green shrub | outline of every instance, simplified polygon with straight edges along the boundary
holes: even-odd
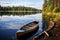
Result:
[[[60,12],[60,7],[55,7],[57,8],[54,8],[53,12],[58,13]]]

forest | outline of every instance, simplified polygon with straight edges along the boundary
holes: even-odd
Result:
[[[43,9],[42,8],[43,20],[45,22],[47,22],[51,20],[56,21],[60,20],[59,18],[60,16],[60,0],[44,0]]]
[[[39,9],[34,8],[30,7],[18,6],[14,7],[16,6],[9,7],[11,6],[3,7],[0,5],[0,12],[41,12],[41,10]]]
[[[48,12],[53,12],[57,13],[60,12],[60,0],[44,0],[43,9],[43,11]]]

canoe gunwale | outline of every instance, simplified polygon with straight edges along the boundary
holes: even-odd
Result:
[[[29,31],[33,29],[33,28],[26,30],[20,30],[24,32],[19,32],[21,33]],[[39,25],[37,24],[37,25],[33,27],[35,28]],[[19,31],[19,30],[18,29],[18,31]]]
[[[36,21],[31,22],[23,26],[23,27],[20,28],[20,30],[23,30],[23,28],[28,25],[28,29],[29,27],[32,27],[32,26],[29,26],[29,24],[31,24],[31,23],[36,23],[37,22],[38,25],[38,22]],[[34,26],[34,25],[33,26]]]

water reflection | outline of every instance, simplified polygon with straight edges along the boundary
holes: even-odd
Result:
[[[13,15],[29,15],[36,14],[36,12],[0,12],[0,16],[5,15],[10,15],[8,16]]]
[[[15,40],[15,38],[16,40],[15,35],[17,31],[18,30],[24,25],[30,22],[35,21],[39,21],[39,28],[40,26],[39,30],[41,30],[42,24],[42,14],[38,13],[39,14],[29,15],[23,15],[25,16],[15,15],[16,16],[10,15],[11,16],[6,15],[0,16],[0,40]]]

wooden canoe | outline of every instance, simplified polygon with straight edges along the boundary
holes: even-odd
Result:
[[[37,32],[38,28],[39,28],[38,23],[39,22],[36,21],[29,23],[25,25],[21,28],[19,28],[21,29],[17,31],[16,36],[17,40],[25,40],[29,37],[33,35],[33,34]]]
[[[45,36],[50,36],[49,33],[55,26],[55,22],[51,21],[50,21],[48,25],[48,28],[41,33],[37,35],[32,39],[35,40],[44,40]]]

